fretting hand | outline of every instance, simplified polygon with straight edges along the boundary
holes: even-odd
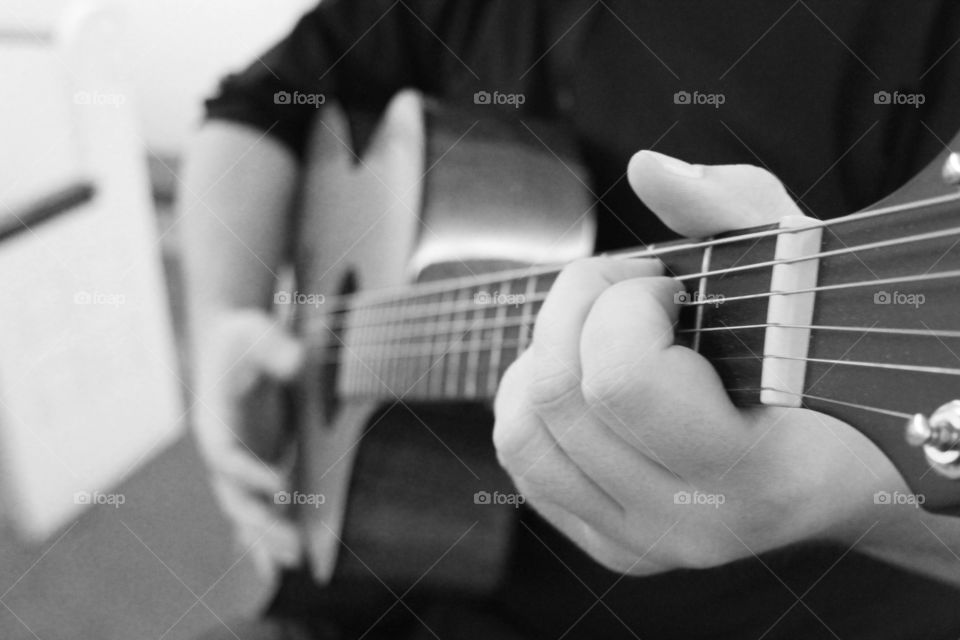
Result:
[[[803,540],[828,539],[852,544],[892,510],[881,513],[872,499],[875,491],[908,491],[903,479],[879,449],[849,425],[810,410],[769,407],[742,409],[733,406],[711,364],[691,349],[673,344],[678,308],[673,295],[683,289],[677,280],[663,276],[659,262],[598,259],[576,262],[561,273],[538,315],[531,347],[506,372],[495,404],[496,422],[494,438],[501,462],[534,508],[599,562],[622,573],[643,574],[684,567],[706,568]],[[774,222],[799,211],[775,176],[754,166],[696,166],[652,152],[640,152],[630,162],[628,177],[636,193],[666,224],[683,235],[697,237]]]

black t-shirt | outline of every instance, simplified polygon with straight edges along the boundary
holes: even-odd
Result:
[[[307,131],[317,110],[311,105],[277,104],[276,92],[321,93],[350,107],[381,109],[398,90],[411,86],[453,105],[473,106],[476,91],[524,94],[524,104],[498,106],[499,117],[540,117],[558,120],[575,135],[594,178],[594,192],[605,195],[598,210],[598,249],[611,249],[664,239],[669,233],[638,201],[623,178],[628,159],[637,149],[650,148],[697,163],[746,163],[764,166],[778,176],[806,212],[822,219],[858,210],[892,191],[929,161],[960,127],[960,3],[917,0],[748,0],[721,3],[714,0],[457,0],[328,0],[302,18],[289,36],[239,74],[228,76],[207,105],[208,117],[243,122],[268,132],[302,158]],[[530,513],[522,530],[513,577],[502,595],[500,611],[531,636],[577,638],[956,638],[960,632],[960,593],[840,548],[795,548],[710,571],[678,572],[651,578],[622,578],[603,570]]]

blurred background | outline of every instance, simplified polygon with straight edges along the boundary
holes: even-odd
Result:
[[[139,0],[132,2],[81,0],[3,0],[0,11],[0,341],[0,639],[186,639],[229,618],[251,612],[268,593],[241,550],[226,542],[231,532],[217,510],[184,418],[192,399],[184,380],[177,261],[178,220],[174,207],[182,150],[200,121],[202,102],[225,72],[242,67],[281,37],[315,0],[268,3],[261,0]]]

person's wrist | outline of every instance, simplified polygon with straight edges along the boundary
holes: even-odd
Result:
[[[871,443],[864,438],[865,446],[858,451],[852,451],[835,465],[836,472],[824,490],[829,492],[828,501],[828,516],[825,522],[824,537],[847,548],[857,545],[865,545],[868,535],[873,542],[889,527],[890,523],[902,517],[902,510],[896,505],[889,504],[882,497],[909,493],[909,487],[889,460]]]
[[[224,354],[234,350],[232,343],[255,331],[250,327],[261,327],[264,331],[270,324],[269,316],[266,310],[253,306],[231,306],[222,304],[198,309],[190,316],[189,339],[189,350],[195,377],[198,382],[208,379],[210,376],[219,377],[224,372],[216,370],[223,365]],[[241,354],[245,347],[238,350]]]
[[[773,540],[776,547],[801,542],[827,542],[845,546],[857,544],[872,527],[894,516],[893,509],[882,509],[875,498],[878,494],[908,491],[905,482],[884,454],[864,436],[845,423],[821,414],[818,422],[824,429],[816,429],[818,442],[810,446],[811,434],[798,437],[797,445],[778,448],[788,459],[770,462],[775,471],[760,485],[756,513],[761,514],[761,526],[767,527],[767,540]],[[799,446],[802,439],[807,441],[807,447]]]

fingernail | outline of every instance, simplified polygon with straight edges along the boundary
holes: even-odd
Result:
[[[653,151],[647,150],[645,152],[651,154],[665,171],[682,177],[695,178],[703,177],[704,167],[701,165],[690,164],[676,158]]]

